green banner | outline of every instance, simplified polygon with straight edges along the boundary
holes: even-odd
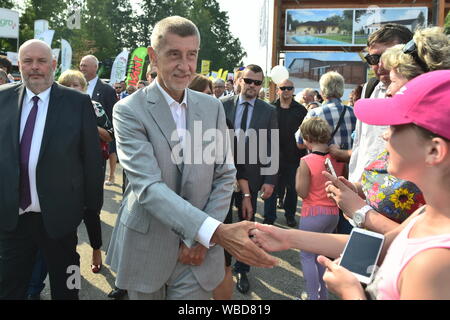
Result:
[[[143,47],[138,47],[140,48],[135,49],[132,54],[131,57],[128,71],[127,76],[127,85],[132,85],[137,87],[137,86],[142,75],[145,62],[145,59],[147,55],[147,48]]]

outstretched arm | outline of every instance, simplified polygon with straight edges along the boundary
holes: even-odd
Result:
[[[256,223],[255,226],[257,228],[251,231],[249,235],[253,236],[252,240],[261,248],[269,252],[286,250],[292,248],[303,250],[335,258],[339,257],[344,248],[349,236],[345,235],[310,232],[293,229],[284,229],[270,225],[265,225]]]

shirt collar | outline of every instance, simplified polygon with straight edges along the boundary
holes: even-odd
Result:
[[[30,89],[26,88],[26,99],[28,99],[24,101],[30,102],[34,96],[38,96],[40,98],[41,102],[45,102],[45,101],[49,100],[50,92],[52,87],[50,85],[50,87],[37,95],[33,93]]]
[[[89,81],[88,80],[89,86],[96,85],[96,84],[98,80],[98,76],[96,76],[96,77]]]
[[[239,95],[239,98],[238,105],[244,104],[242,103],[247,102],[251,105],[250,106],[254,107],[254,106],[256,102],[256,98],[254,98],[250,100],[246,100],[241,96],[243,95]]]
[[[180,104],[175,100],[162,88],[157,80],[157,78],[156,77],[154,81],[155,81],[158,88],[162,94],[166,101],[169,106],[171,106],[174,102],[178,104]],[[183,100],[180,105],[182,105],[184,104],[187,109],[187,91],[185,88],[184,93],[184,95]]]

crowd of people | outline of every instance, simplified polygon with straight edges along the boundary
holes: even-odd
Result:
[[[117,162],[123,169],[123,197],[114,229],[107,247],[106,262],[117,275],[114,289],[108,296],[115,299],[152,300],[156,299],[229,300],[233,298],[233,272],[238,291],[246,295],[252,288],[248,275],[252,267],[274,267],[278,262],[269,252],[297,248],[306,286],[307,299],[327,300],[329,289],[343,299],[450,299],[450,267],[450,202],[450,111],[446,98],[450,90],[450,40],[440,27],[429,27],[412,31],[398,24],[386,24],[368,37],[365,59],[376,76],[353,89],[347,105],[343,101],[345,78],[331,69],[320,77],[320,90],[306,88],[296,95],[294,81],[286,79],[277,84],[275,101],[269,103],[265,98],[263,69],[254,64],[235,69],[233,80],[212,79],[195,73],[201,37],[196,26],[189,20],[175,16],[163,19],[154,26],[149,49],[150,64],[145,79],[133,87],[124,81],[108,84],[98,78],[99,60],[93,55],[82,57],[78,70],[67,70],[54,80],[55,63],[50,47],[40,40],[27,40],[19,49],[20,83],[12,82],[10,61],[0,56],[0,139],[4,150],[0,172],[5,187],[0,202],[0,299],[38,299],[48,273],[52,299],[78,299],[78,288],[67,287],[68,267],[81,265],[77,250],[77,227],[84,220],[92,249],[91,271],[98,274],[102,269],[102,234],[100,216],[103,200],[103,186],[116,184],[115,174]],[[366,228],[386,235],[376,279],[364,289],[354,275],[339,264],[339,257],[353,227]],[[254,223],[258,199],[263,201],[263,224]],[[286,229],[276,226],[278,208],[284,211]],[[196,141],[199,121],[201,138],[213,132],[213,139]],[[339,177],[332,176],[326,166],[328,160]],[[299,196],[302,200],[298,221],[296,216]],[[233,222],[234,207],[237,211],[237,221]]]

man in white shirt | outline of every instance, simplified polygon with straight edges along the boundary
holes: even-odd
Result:
[[[108,251],[107,261],[117,273],[116,286],[128,291],[130,299],[210,299],[213,291],[224,277],[224,247],[233,255],[253,265],[268,267],[276,263],[275,259],[254,245],[247,235],[254,224],[247,221],[236,224],[223,224],[230,202],[236,171],[228,156],[230,146],[222,143],[217,143],[221,137],[223,142],[227,141],[225,115],[220,101],[209,96],[186,89],[195,73],[200,43],[200,35],[196,26],[189,20],[179,17],[169,17],[158,22],[153,30],[149,55],[158,72],[156,80],[149,86],[120,101],[115,107],[113,118],[119,158],[129,180]],[[209,144],[203,142],[202,138],[206,131],[217,135],[215,156],[211,161],[203,161]]]
[[[77,241],[77,228],[85,214],[97,214],[103,203],[102,182],[102,164],[95,113],[90,100],[87,96],[79,92],[54,83],[53,75],[56,65],[51,49],[45,42],[34,39],[25,42],[19,49],[19,66],[23,83],[2,85],[0,89],[0,144],[3,150],[0,168],[1,183],[0,196],[0,299],[25,299],[38,249],[42,252],[50,274],[51,295],[53,299],[77,299],[79,287],[79,256],[76,251]]]
[[[385,150],[386,143],[382,136],[388,127],[384,126],[377,126],[369,125],[357,120],[352,150],[341,150],[335,145],[330,146],[330,153],[336,158],[343,161],[349,161],[349,180],[352,182],[359,182],[362,174],[367,165],[374,161],[378,155]],[[387,24],[382,26],[379,30],[370,35],[368,39],[366,60],[374,72],[379,81],[376,86],[369,86],[370,81],[365,84],[361,97],[364,98],[386,98],[386,90],[390,83],[389,71],[385,70],[381,64],[380,58],[384,51],[393,46],[400,43],[406,43],[411,40],[413,35],[411,31],[405,27],[397,24]],[[369,88],[373,92],[368,92]]]

